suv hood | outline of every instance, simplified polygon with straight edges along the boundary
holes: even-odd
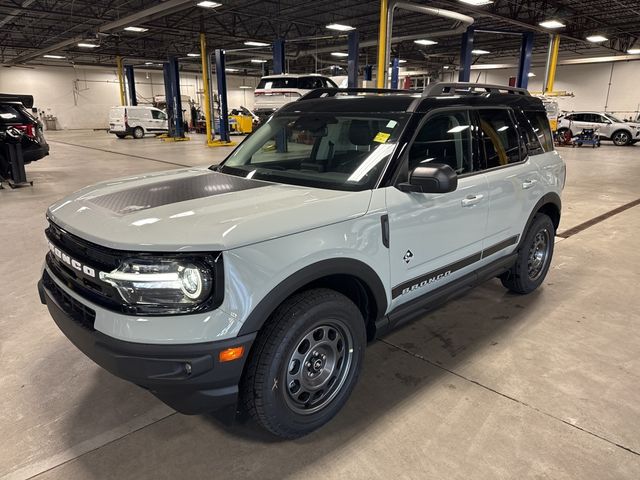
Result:
[[[203,251],[226,250],[354,218],[366,214],[372,191],[350,192],[320,189],[258,181],[219,173],[205,168],[190,168],[127,178],[101,183],[81,190],[48,208],[48,217],[60,227],[88,241],[115,249],[157,251]]]

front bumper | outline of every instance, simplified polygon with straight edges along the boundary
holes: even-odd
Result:
[[[41,301],[46,304],[52,317],[60,329],[74,345],[101,367],[113,374],[147,389],[166,404],[184,414],[195,414],[236,407],[238,393],[238,386],[245,362],[256,334],[254,333],[226,340],[202,343],[176,345],[172,344],[144,344],[118,340],[93,329],[84,319],[87,315],[87,309],[54,288],[48,289],[41,279],[37,284]],[[228,348],[244,346],[245,355],[240,359],[222,363],[218,361],[219,352]]]

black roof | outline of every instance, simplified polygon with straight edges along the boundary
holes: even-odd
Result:
[[[309,93],[296,102],[289,103],[281,108],[278,112],[289,113],[306,111],[335,113],[364,113],[385,112],[390,113],[423,112],[442,107],[496,107],[500,106],[517,107],[532,110],[545,110],[541,99],[530,96],[526,90],[503,86],[455,83],[457,84],[435,84],[423,92],[416,92],[404,90],[362,89],[318,89]]]

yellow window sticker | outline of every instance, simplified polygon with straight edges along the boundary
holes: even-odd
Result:
[[[376,135],[373,140],[378,143],[387,143],[385,142],[389,139],[390,135],[389,133],[379,132]]]

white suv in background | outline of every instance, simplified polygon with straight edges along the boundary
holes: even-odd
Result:
[[[597,129],[599,136],[603,139],[612,140],[615,145],[619,146],[623,146],[637,143],[640,139],[640,123],[632,122],[625,122],[615,117],[609,113],[599,112],[573,112],[560,118],[558,125],[558,133],[563,134],[569,130],[572,136],[579,133],[584,129]]]
[[[262,124],[278,109],[288,103],[297,100],[310,91],[319,88],[337,88],[337,86],[330,78],[315,74],[296,75],[286,74],[262,77],[255,91],[255,105],[254,112],[259,118]]]

